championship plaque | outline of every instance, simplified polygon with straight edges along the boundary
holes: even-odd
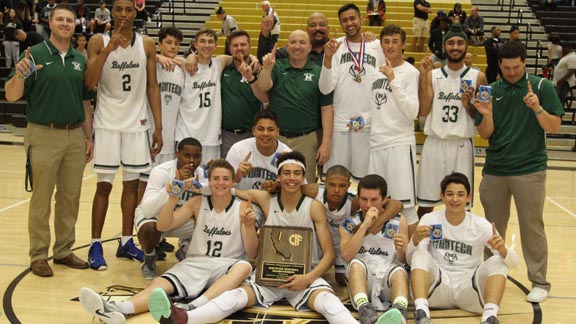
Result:
[[[312,229],[299,227],[267,226],[260,227],[260,241],[259,252],[257,260],[256,277],[256,283],[265,286],[279,286],[285,283],[285,279],[293,275],[303,274],[308,273],[311,269],[312,239]]]

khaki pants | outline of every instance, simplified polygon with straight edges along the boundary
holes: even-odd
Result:
[[[484,208],[486,219],[495,223],[497,229],[502,237],[506,237],[507,226],[510,214],[511,197],[514,197],[518,217],[523,254],[528,270],[528,278],[532,283],[534,287],[539,287],[546,290],[550,290],[550,283],[546,280],[548,251],[543,215],[545,196],[546,172],[541,171],[535,173],[518,176],[497,176],[484,174],[479,189],[481,202]]]
[[[55,240],[53,251],[54,258],[62,258],[71,253],[71,249],[75,242],[75,227],[78,215],[79,203],[83,173],[86,162],[85,146],[85,137],[82,127],[71,130],[65,130],[51,129],[44,126],[28,123],[25,135],[25,148],[29,155],[32,170],[33,190],[29,210],[29,222],[28,226],[30,245],[29,255],[32,262],[40,259],[47,258],[51,240],[49,222],[51,211],[51,200],[56,186],[54,220]]]

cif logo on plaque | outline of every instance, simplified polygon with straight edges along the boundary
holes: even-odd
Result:
[[[256,283],[268,286],[279,286],[283,284],[287,278],[294,275],[305,274],[310,270],[311,258],[311,249],[312,229],[308,228],[275,226],[263,226],[260,233],[261,241],[260,248],[257,260]]]

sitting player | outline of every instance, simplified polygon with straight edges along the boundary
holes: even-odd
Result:
[[[415,314],[416,324],[426,324],[431,323],[429,307],[442,308],[458,308],[468,311],[482,314],[482,324],[491,324],[500,323],[497,317],[500,302],[504,292],[508,268],[517,267],[518,257],[514,251],[506,246],[504,240],[487,220],[466,211],[466,205],[471,200],[470,183],[464,174],[452,173],[444,178],[441,183],[441,197],[446,209],[426,214],[421,219],[409,245],[407,255],[411,268],[411,283],[416,310]],[[492,251],[493,256],[483,261],[485,246]]]

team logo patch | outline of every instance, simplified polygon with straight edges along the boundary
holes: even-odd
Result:
[[[165,105],[169,105],[172,100],[172,95],[170,94],[165,94],[164,97],[164,101]]]
[[[445,260],[451,264],[458,260],[457,254],[451,251],[447,251],[444,256],[444,260]]]
[[[82,71],[81,68],[81,64],[78,62],[72,62],[73,68],[74,70],[78,71]]]
[[[377,106],[377,109],[381,109],[381,105],[387,103],[387,96],[385,93],[381,92],[377,92],[374,98]]]
[[[302,81],[313,81],[313,78],[314,74],[310,73],[304,73],[304,80]]]

